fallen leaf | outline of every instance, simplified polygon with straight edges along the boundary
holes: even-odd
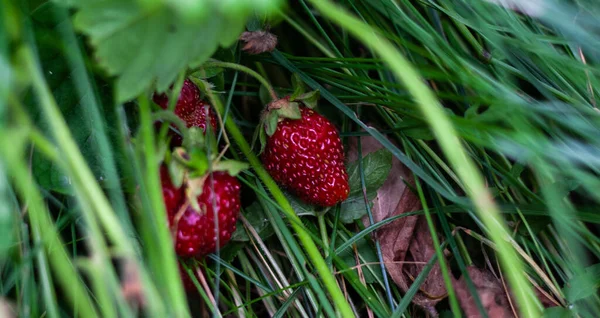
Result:
[[[427,223],[422,216],[408,216],[399,219],[381,228],[375,232],[375,236],[379,241],[385,266],[392,279],[403,291],[407,290],[426,264],[435,254],[435,250]],[[386,180],[377,192],[377,196],[373,201],[372,212],[375,223],[403,213],[422,209],[420,201],[416,195],[410,191],[405,182],[413,184],[412,172],[400,162],[397,158],[393,157],[391,170]],[[437,316],[435,305],[440,301],[445,298],[447,293],[439,264],[434,266],[412,301],[432,315]],[[361,137],[362,156],[383,148],[381,144],[371,136]],[[352,161],[357,159],[357,138],[351,138],[349,145],[348,160]],[[365,225],[369,224],[368,218],[362,218]]]
[[[508,298],[500,280],[498,279],[489,271],[480,269],[474,266],[468,266],[467,271],[477,291],[480,300],[489,318],[503,317],[514,317]],[[456,295],[467,318],[473,318],[482,317],[475,301],[474,297],[468,288],[464,276],[453,282]]]
[[[246,43],[242,49],[247,52],[251,54],[258,54],[273,51],[278,43],[277,36],[276,36],[268,31],[261,30],[259,31],[243,32],[239,39]]]

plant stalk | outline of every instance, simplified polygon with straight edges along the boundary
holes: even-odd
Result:
[[[255,71],[245,66],[233,63],[225,62],[214,60],[210,60],[202,65],[202,68],[211,67],[219,67],[231,69],[243,72],[253,77],[261,83],[268,91],[273,101],[279,99],[274,89],[270,83],[265,78]]]

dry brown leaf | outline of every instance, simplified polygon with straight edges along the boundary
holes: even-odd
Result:
[[[407,216],[399,219],[377,230],[375,234],[381,246],[383,259],[387,270],[393,280],[403,291],[407,290],[426,264],[434,255],[435,251],[429,229],[424,218],[420,216]],[[422,208],[418,197],[410,191],[404,182],[413,182],[412,173],[395,156],[392,161],[392,167],[387,180],[378,191],[372,211],[374,220],[376,222],[407,212],[418,210]],[[438,316],[434,306],[445,297],[447,293],[440,267],[437,263],[433,268],[413,299],[413,303],[421,307],[434,316]],[[383,148],[381,144],[371,136],[361,137],[362,156]],[[358,139],[352,138],[349,145],[348,160],[353,161],[358,158],[356,144]],[[364,224],[368,225],[368,219],[363,219]]]
[[[467,271],[477,291],[482,304],[487,313],[490,318],[510,317],[514,317],[506,294],[501,282],[489,271],[480,269],[474,266],[468,266]],[[456,294],[462,308],[467,318],[476,318],[481,316],[474,297],[469,290],[463,276],[459,279],[454,281],[453,283]]]
[[[428,226],[423,216],[407,216],[399,219],[377,230],[375,234],[380,243],[386,268],[395,283],[404,291],[408,289],[427,263],[435,254],[435,250]],[[412,173],[395,156],[392,161],[392,167],[387,180],[377,193],[372,210],[374,221],[378,222],[400,214],[421,209],[420,201],[407,187],[404,182],[413,182]],[[502,317],[514,317],[507,297],[501,281],[488,271],[471,266],[467,269],[489,318]],[[448,295],[439,264],[438,262],[433,268],[413,299],[413,303],[421,307],[434,316],[438,316],[434,306]],[[467,317],[480,317],[479,311],[471,294],[462,276],[459,280],[453,279],[453,285],[460,303]],[[371,136],[361,137],[361,145],[363,157],[384,147]],[[357,149],[357,138],[351,138],[349,142],[348,161],[354,161],[358,158]],[[540,293],[538,295],[545,307],[557,304]],[[369,225],[368,218],[364,217],[363,223]]]
[[[278,43],[277,36],[276,36],[268,31],[260,30],[261,31],[243,32],[239,39],[246,43],[242,49],[247,52],[251,54],[258,54],[273,51]]]

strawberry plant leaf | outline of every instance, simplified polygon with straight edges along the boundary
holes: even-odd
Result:
[[[392,154],[386,149],[380,149],[380,150],[370,153],[363,157],[362,165],[365,181],[366,190],[367,194],[376,192],[383,184],[387,178],[392,166]],[[358,161],[354,161],[347,166],[347,170],[349,178],[350,193],[349,198],[357,196],[362,198],[361,174]]]
[[[384,148],[377,151],[370,153],[363,157],[363,166],[368,203],[372,205],[372,200],[377,196],[377,191],[385,182],[392,167],[392,154]],[[365,205],[363,191],[360,178],[360,171],[358,161],[354,161],[347,166],[349,178],[350,193],[347,199],[342,203],[341,207],[340,220],[344,223],[350,223],[362,217],[368,213]]]
[[[340,221],[344,223],[351,223],[355,220],[359,219],[366,215],[367,211],[365,203],[363,196],[354,196],[349,198],[341,203]],[[373,206],[372,202],[376,196],[376,192],[372,192],[367,194],[367,199],[371,207]]]
[[[543,312],[543,318],[568,318],[573,317],[573,312],[570,310],[563,307],[549,307],[551,308],[546,308]]]
[[[563,289],[567,299],[571,302],[573,302],[584,299],[591,296],[596,295],[596,291],[600,286],[600,264],[596,264],[585,268],[584,272],[576,275],[572,277]]]
[[[236,41],[243,30],[247,19],[253,11],[268,13],[279,7],[281,1],[277,0],[262,1],[252,0],[211,1],[207,0],[189,1],[166,1],[150,6],[136,0],[108,0],[104,1],[65,1],[64,4],[75,6],[78,10],[74,17],[75,27],[88,36],[98,62],[109,74],[116,77],[116,98],[121,102],[129,100],[140,94],[153,88],[155,82],[157,92],[164,92],[175,79],[178,74],[190,67],[195,67],[200,65],[216,52],[218,47],[228,47]]]
[[[319,212],[319,211],[316,210],[315,206],[306,203],[302,201],[293,195],[287,192],[284,192],[285,197],[287,198],[295,212],[298,216],[310,215],[311,216],[317,216]]]
[[[249,206],[245,210],[244,215],[248,221],[254,228],[259,235],[263,240],[269,237],[274,234],[274,230],[270,225],[269,219],[266,216],[262,207],[259,202],[255,201]],[[249,238],[244,227],[242,222],[238,221],[235,232],[232,235],[231,241],[249,241]]]

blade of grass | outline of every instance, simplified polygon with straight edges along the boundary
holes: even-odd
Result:
[[[433,245],[435,249],[437,258],[439,259],[440,266],[450,302],[451,311],[455,317],[461,317],[461,313],[456,294],[454,290],[446,262],[439,240],[435,226],[424,195],[423,190],[418,179],[415,178],[416,188],[423,208],[432,239]],[[484,317],[488,315],[483,312]]]
[[[25,144],[25,139],[19,140],[18,136],[7,134],[0,134],[0,150],[10,172],[12,178],[21,198],[28,206],[28,214],[31,226],[36,228],[36,232],[40,234],[43,245],[52,269],[55,273],[58,282],[62,287],[65,294],[77,312],[86,317],[97,317],[98,315],[89,294],[66,252],[62,241],[53,224],[48,211],[44,205],[44,201],[31,178],[27,167],[21,159],[22,151]]]

